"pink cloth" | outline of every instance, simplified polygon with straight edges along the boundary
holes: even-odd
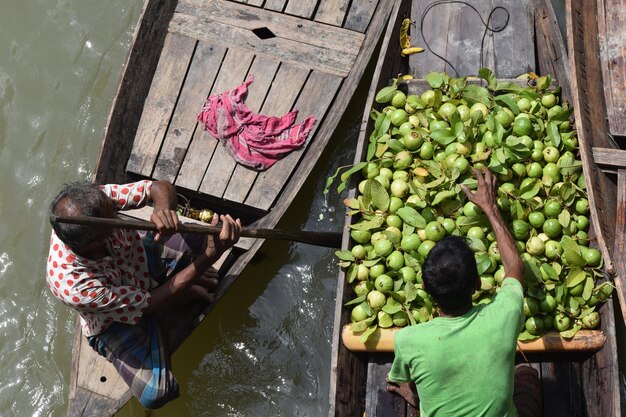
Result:
[[[300,123],[294,125],[298,110],[294,110],[281,117],[266,116],[253,113],[244,103],[243,99],[247,93],[248,85],[254,80],[251,74],[246,81],[235,89],[208,98],[197,120],[205,124],[207,131],[216,138],[221,141],[233,158],[239,163],[256,170],[264,170],[270,167],[281,158],[304,144],[315,122],[315,118],[310,116]]]

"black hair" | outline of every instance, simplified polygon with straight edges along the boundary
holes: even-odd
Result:
[[[61,190],[50,205],[50,215],[64,216],[73,215],[96,217],[104,217],[106,205],[109,204],[109,198],[96,184],[86,181],[81,182],[76,182],[64,185]],[[83,247],[97,240],[102,238],[103,227],[55,222],[50,219],[51,224],[55,232],[60,239],[71,248],[75,250]]]
[[[474,291],[478,276],[476,261],[474,255],[465,238],[457,236],[448,236],[439,241],[430,251],[422,267],[423,277],[425,288],[444,311],[453,311],[466,305],[471,301],[471,296]]]

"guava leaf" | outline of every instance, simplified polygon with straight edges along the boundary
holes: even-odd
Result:
[[[550,141],[552,145],[558,148],[559,147],[561,143],[561,139],[557,124],[556,123],[551,121],[550,123],[549,121],[546,128],[547,132],[547,136]]]
[[[355,257],[354,256],[350,250],[340,250],[335,252],[335,255],[340,259],[346,261],[355,261]]]
[[[362,343],[366,343],[370,336],[377,330],[378,326],[375,324],[366,329],[361,336],[360,340],[361,340]]]
[[[373,207],[382,210],[387,210],[389,206],[390,200],[389,195],[387,191],[378,181],[374,180],[367,180],[365,184],[364,194],[369,194],[371,197],[371,203]]]
[[[544,300],[545,298],[545,293],[543,289],[537,286],[533,286],[528,288],[528,295],[533,297],[539,300]]]
[[[535,286],[541,283],[541,272],[538,265],[533,261],[523,260],[524,268],[524,275],[525,281],[528,287]]]
[[[425,228],[427,224],[425,219],[414,209],[410,207],[406,206],[399,209],[396,214],[400,217],[403,221],[411,226],[419,228]]]
[[[510,109],[514,114],[514,115],[518,115],[520,112],[519,108],[516,103],[513,99],[511,95],[507,94],[506,95],[496,96],[494,99],[494,101],[504,107],[506,107]]]
[[[404,255],[405,262],[405,266],[415,267],[420,265],[418,260],[410,254],[405,252]]]
[[[421,162],[421,163],[433,177],[438,178],[442,176],[442,172],[440,164],[435,161],[426,160],[422,161]]]
[[[437,193],[431,203],[433,205],[437,205],[444,200],[457,195],[457,193],[453,190],[449,190],[445,191],[442,191]]]
[[[559,194],[561,198],[566,205],[570,205],[572,203],[576,196],[576,191],[575,187],[572,183],[568,182],[564,182],[559,189]]]
[[[364,294],[349,301],[344,304],[344,306],[349,306],[359,304],[365,301],[366,299],[366,295]]]
[[[573,267],[570,271],[567,276],[565,283],[568,288],[572,288],[579,284],[583,282],[587,277],[585,273],[582,269],[578,267]]]
[[[487,68],[481,68],[478,72],[478,76],[487,82],[489,90],[493,90],[495,89],[497,84],[497,80],[495,76],[491,70]]]
[[[486,272],[491,266],[491,261],[489,255],[485,253],[476,256],[476,260],[478,273],[479,276]]]
[[[571,216],[568,210],[564,209],[558,216],[558,220],[560,224],[563,228],[568,227],[569,223],[570,225]]]
[[[426,80],[430,86],[431,88],[436,89],[440,88],[443,86],[444,82],[444,75],[443,73],[435,72],[431,72],[426,76]]]
[[[346,278],[348,283],[351,283],[356,279],[357,275],[357,269],[355,264],[350,262],[344,261],[345,262],[340,262],[340,264],[349,264],[349,267],[346,273]],[[346,266],[341,266],[344,267]]]
[[[576,242],[568,236],[562,236],[561,243],[563,251],[563,258],[567,261],[567,265],[571,267],[582,267],[586,265],[584,258],[580,255],[580,249]]]
[[[593,292],[594,285],[594,281],[592,277],[587,277],[584,287],[583,291],[582,296],[585,301],[589,300]]]
[[[552,266],[546,263],[542,263],[541,268],[542,272],[546,275],[549,280],[554,281],[559,281],[559,277],[555,270],[552,267]]]
[[[519,334],[517,339],[520,341],[532,340],[536,339],[540,337],[539,335],[534,335],[530,334],[527,330],[525,330]]]
[[[427,189],[429,189],[437,187],[444,183],[446,181],[446,177],[442,175],[442,176],[428,183],[422,185],[422,188]]]
[[[443,97],[442,93],[440,89],[435,89],[434,92],[435,92],[433,100],[433,108],[439,108],[442,102]]]
[[[468,238],[470,239],[469,245],[472,250],[476,252],[477,251],[485,252],[487,249],[485,243],[480,239],[472,237]]]
[[[532,198],[538,194],[541,189],[542,185],[542,183],[536,179],[532,181],[531,181],[522,188],[521,187],[520,193],[520,197],[526,200],[531,200]]]
[[[382,310],[388,314],[392,315],[398,312],[403,310],[402,304],[396,300],[392,297],[388,297],[386,303],[382,308]]]
[[[438,143],[445,146],[453,142],[456,138],[456,137],[449,128],[442,128],[444,129],[439,129],[432,131],[430,135],[433,140]]]
[[[575,324],[572,329],[560,332],[560,336],[565,339],[569,339],[573,338],[576,334],[581,328],[579,325]]]
[[[323,194],[327,194],[329,191],[330,187],[334,181],[334,180],[339,173],[342,167],[340,167],[339,166],[333,175],[328,178],[327,178],[325,187],[323,191]]]
[[[467,101],[470,106],[478,102],[482,103],[488,106],[490,105],[489,92],[486,88],[480,86],[475,84],[469,84],[463,89],[462,93],[462,97]]]
[[[397,86],[395,82],[394,84],[383,88],[377,93],[375,97],[375,101],[382,104],[391,101],[394,96],[398,90],[397,91]]]
[[[360,333],[364,332],[371,326],[374,321],[376,317],[377,316],[371,316],[366,319],[359,322],[353,323],[352,322],[351,328],[354,333]],[[374,326],[376,326],[375,323]]]
[[[551,78],[549,75],[545,76],[544,76],[537,78],[536,83],[538,89],[542,91],[544,91],[550,87],[551,82]]]
[[[417,287],[410,281],[406,283],[404,291],[405,295],[405,299],[406,303],[409,303],[415,300],[417,296]]]
[[[569,120],[570,116],[573,112],[574,108],[572,107],[567,109],[566,109],[554,116],[549,120],[554,121],[565,121]]]
[[[498,82],[495,89],[496,92],[509,92],[516,93],[520,92],[524,88],[517,84],[509,82],[507,82],[501,81],[503,82]]]
[[[385,220],[382,216],[375,215],[371,219],[362,221],[348,226],[353,229],[360,230],[370,230],[375,229],[381,227]]]
[[[387,142],[388,147],[394,151],[399,152],[405,149],[404,145],[403,144],[400,140],[394,139],[392,139]]]

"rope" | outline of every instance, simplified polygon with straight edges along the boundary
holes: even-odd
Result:
[[[510,17],[509,11],[505,8],[501,6],[497,6],[492,8],[488,16],[487,21],[484,20],[480,12],[472,5],[465,1],[453,0],[440,0],[432,3],[423,10],[420,21],[420,31],[422,36],[423,42],[426,47],[432,54],[441,59],[449,66],[453,69],[457,77],[460,75],[451,62],[442,56],[432,50],[424,35],[424,21],[427,14],[434,8],[446,4],[459,4],[467,6],[474,10],[479,17],[485,29],[484,30],[481,41],[480,54],[480,65],[479,69],[484,67],[484,61],[483,57],[484,51],[484,41],[488,32],[495,33],[503,31],[508,25]],[[506,14],[506,20],[503,26],[499,28],[491,28],[490,25],[491,20],[497,9],[502,9]]]

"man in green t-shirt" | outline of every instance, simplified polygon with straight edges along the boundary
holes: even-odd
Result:
[[[472,295],[481,285],[473,252],[463,238],[453,236],[442,239],[430,252],[423,266],[423,285],[440,307],[439,316],[429,322],[403,329],[395,335],[395,358],[388,376],[388,389],[402,396],[412,405],[418,403],[415,388],[419,395],[420,417],[441,416],[518,416],[513,398],[516,341],[524,319],[523,304],[523,264],[513,239],[496,205],[496,178],[485,168],[482,173],[474,169],[478,182],[476,193],[462,187],[468,199],[482,209],[494,230],[506,276],[500,288],[491,303],[472,306]]]

